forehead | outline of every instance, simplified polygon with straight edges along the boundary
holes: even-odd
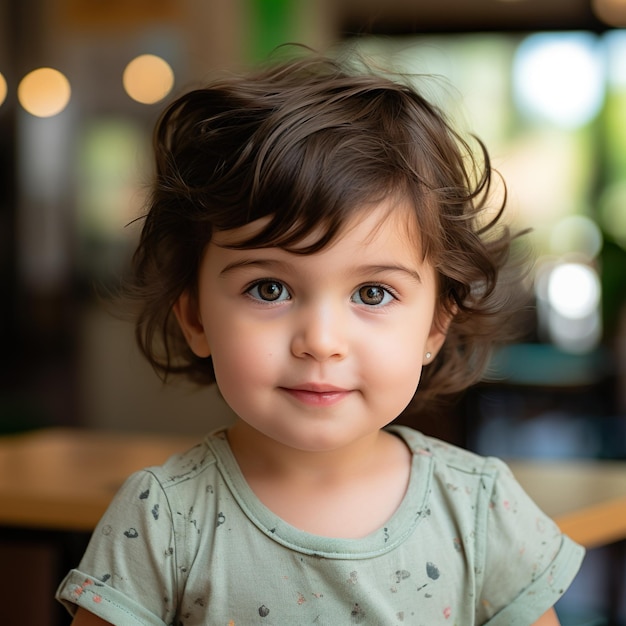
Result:
[[[383,239],[388,240],[392,243],[409,243],[419,253],[421,249],[421,239],[414,208],[406,198],[389,198],[381,202],[354,208],[338,226],[335,233],[336,224],[317,223],[308,230],[303,231],[298,223],[293,225],[293,230],[302,234],[288,245],[275,244],[271,242],[254,244],[255,241],[263,240],[263,234],[275,221],[275,215],[268,215],[237,228],[215,232],[210,242],[218,247],[231,248],[258,248],[279,247],[294,253],[307,254],[336,245],[348,237],[366,245],[377,239],[381,244]],[[332,229],[332,235],[324,245],[318,246],[318,242],[325,240]]]

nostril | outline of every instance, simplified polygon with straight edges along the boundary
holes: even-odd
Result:
[[[314,333],[309,331],[296,338],[292,342],[292,351],[294,355],[301,357],[308,357],[319,361],[331,358],[341,358],[346,352],[346,342],[341,338],[335,335],[323,335]]]

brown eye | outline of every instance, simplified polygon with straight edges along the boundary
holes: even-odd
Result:
[[[364,285],[356,291],[352,298],[353,301],[359,304],[363,304],[369,306],[375,306],[387,304],[395,298],[388,289],[378,285]]]
[[[256,299],[268,302],[274,302],[290,299],[289,293],[282,283],[272,280],[264,280],[256,283],[249,288],[247,292],[249,295]]]

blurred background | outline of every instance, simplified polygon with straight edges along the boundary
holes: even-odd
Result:
[[[413,425],[480,452],[507,457],[626,459],[626,0],[188,0],[0,0],[0,369],[0,433],[13,433],[51,425],[154,432],[203,433],[229,419],[229,414],[213,390],[196,390],[181,383],[164,388],[134,347],[132,327],[117,316],[106,295],[121,281],[139,231],[133,220],[142,213],[149,181],[151,129],[165,102],[224,71],[238,71],[261,61],[280,43],[301,42],[321,51],[355,47],[385,66],[415,75],[420,87],[464,129],[483,138],[508,186],[512,225],[533,228],[531,239],[537,260],[529,286],[532,296],[524,341],[498,353],[485,379],[445,413]],[[623,544],[590,552],[580,578],[559,606],[564,623],[626,624],[626,561]]]

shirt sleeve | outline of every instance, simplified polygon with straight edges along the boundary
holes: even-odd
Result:
[[[128,626],[163,626],[173,623],[177,602],[178,571],[174,532],[174,522],[167,498],[157,478],[149,471],[142,471],[131,476],[121,488],[96,528],[78,568],[69,572],[57,591],[57,599],[65,605],[73,615],[80,606],[112,624]]]
[[[485,521],[481,535],[483,544],[478,546],[478,565],[482,579],[477,608],[477,623],[492,626],[529,626],[554,605],[571,583],[580,567],[584,553],[583,548],[561,533],[554,521],[544,514],[523,490],[506,465],[498,460],[490,459],[488,463],[495,464],[497,470],[493,484],[490,498],[485,500],[485,510],[478,513]]]

